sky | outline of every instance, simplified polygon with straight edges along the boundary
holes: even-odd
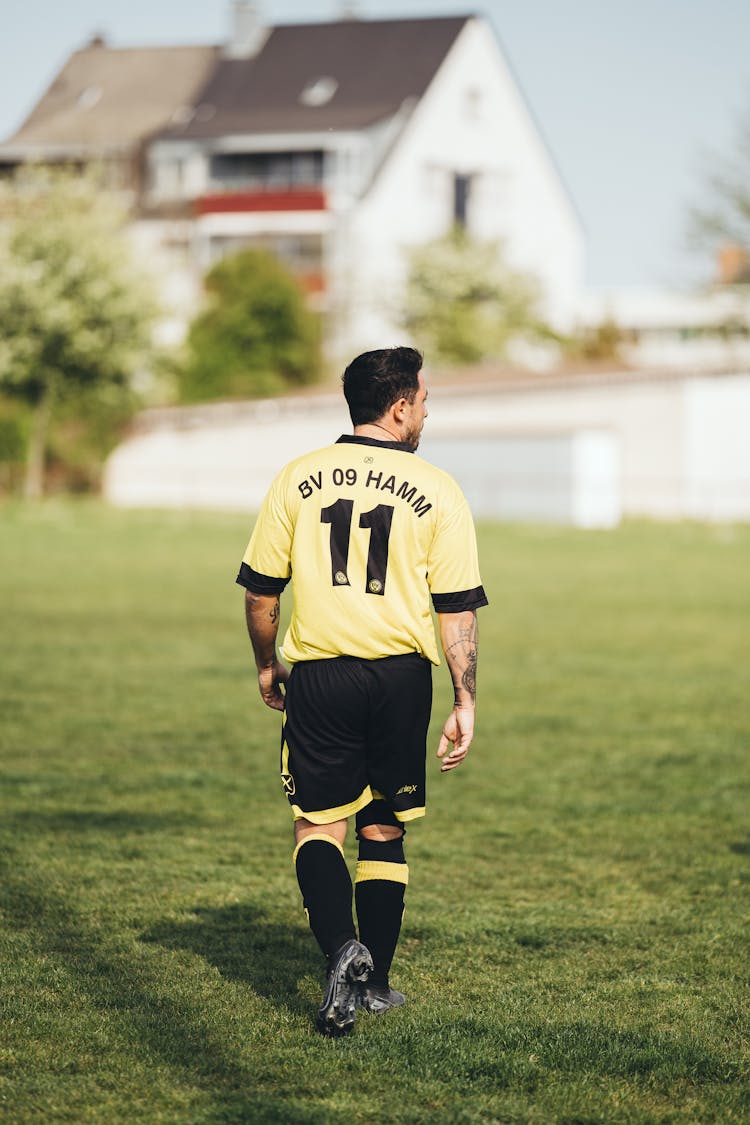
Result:
[[[712,277],[711,252],[688,249],[687,216],[691,206],[711,200],[706,181],[716,157],[730,152],[742,118],[750,118],[750,3],[745,0],[364,0],[347,5],[340,0],[260,0],[262,19],[272,24],[337,18],[346,6],[365,18],[481,13],[489,19],[581,219],[587,239],[587,283],[596,291],[640,287],[684,287]],[[22,0],[0,0],[0,138],[7,139],[34,105],[70,53],[100,31],[112,46],[222,42],[229,28],[229,0]]]

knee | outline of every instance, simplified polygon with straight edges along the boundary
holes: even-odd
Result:
[[[394,825],[370,824],[359,828],[358,835],[362,838],[377,842],[387,842],[399,839],[404,835],[403,829]]]
[[[304,818],[298,818],[295,823],[294,829],[296,842],[298,846],[309,836],[332,838],[342,848],[346,839],[348,820],[342,820],[326,824],[316,824]]]

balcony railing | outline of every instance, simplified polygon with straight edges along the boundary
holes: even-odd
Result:
[[[327,209],[326,193],[320,189],[303,188],[301,189],[233,191],[207,194],[195,200],[195,210],[197,215],[226,213],[323,211]]]

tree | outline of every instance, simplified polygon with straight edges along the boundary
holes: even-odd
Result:
[[[723,250],[730,252],[732,260],[727,262],[727,280],[750,283],[750,111],[738,124],[736,138],[730,155],[714,158],[712,171],[706,178],[711,201],[709,205],[693,208],[689,217],[689,234],[692,244],[710,248],[715,252]]]
[[[247,249],[220,260],[206,276],[207,307],[192,323],[188,338],[188,357],[181,383],[182,397],[187,401],[205,401],[220,398],[242,398],[275,394],[294,386],[313,382],[319,374],[320,362],[319,324],[317,318],[307,307],[304,294],[293,276],[271,254],[259,249]]]
[[[537,314],[538,291],[533,280],[508,266],[498,244],[473,240],[458,226],[446,236],[411,251],[403,325],[439,359],[451,363],[474,363],[486,358],[504,358],[510,344],[520,340],[551,340],[553,335]]]
[[[34,174],[3,185],[0,191],[0,390],[27,403],[32,412],[24,489],[27,498],[41,497],[44,485],[44,466],[51,418],[56,405],[64,403],[68,414],[75,410],[76,398],[89,399],[98,391],[124,389],[149,356],[151,322],[155,309],[145,282],[134,269],[124,227],[124,215],[91,177]]]

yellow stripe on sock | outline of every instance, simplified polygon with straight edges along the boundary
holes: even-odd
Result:
[[[394,813],[397,819],[401,822],[406,822],[424,816],[426,811],[424,806],[402,810],[396,809],[395,808]]]
[[[385,880],[407,885],[409,878],[409,870],[407,864],[368,860],[361,860],[357,862],[355,882],[359,883],[372,880]]]
[[[330,835],[323,833],[310,833],[302,838],[294,849],[292,861],[295,865],[297,856],[301,848],[307,843],[314,840],[318,840],[328,842],[338,849],[338,850],[345,859],[343,847],[335,838]]]

